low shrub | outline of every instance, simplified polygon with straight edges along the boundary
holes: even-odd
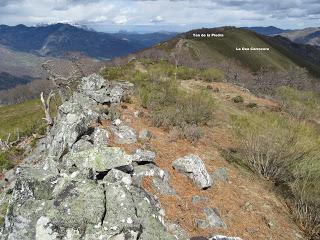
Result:
[[[258,106],[258,104],[253,102],[251,102],[247,104],[247,107],[250,108],[257,108]]]
[[[207,68],[209,69],[202,70],[200,71],[199,76],[200,79],[209,82],[221,82],[223,81],[225,77],[223,72],[215,68]]]
[[[279,185],[283,186],[291,192],[286,197],[291,197],[292,207],[296,217],[310,235],[312,239],[318,239],[320,235],[320,188],[319,184],[320,174],[320,137],[311,125],[302,121],[298,121],[291,117],[277,113],[265,112],[252,112],[241,116],[234,116],[232,119],[234,127],[235,136],[237,140],[237,149],[238,159],[240,159],[253,171],[268,179],[275,181]]]
[[[235,103],[243,103],[244,102],[244,98],[241,96],[237,96],[233,98],[232,97],[232,101]]]
[[[23,153],[22,150],[19,149],[15,147],[13,147],[6,151],[1,151],[0,154],[0,171],[4,170],[4,169],[8,170],[14,167],[14,164],[17,160],[22,154]]]
[[[294,116],[299,118],[316,119],[320,119],[320,95],[311,91],[301,91],[293,88],[287,87],[281,87],[277,89],[276,96],[282,103],[285,109]]]
[[[139,88],[139,93],[141,105],[149,110],[149,115],[152,122],[155,126],[160,127],[160,126],[168,128],[177,127],[183,132],[184,137],[192,141],[196,141],[197,136],[202,135],[197,133],[196,132],[195,127],[191,128],[190,126],[200,126],[208,123],[213,118],[214,100],[207,90],[200,91],[196,91],[192,93],[188,93],[180,89],[178,82],[173,79],[163,79],[156,81],[146,81],[141,84]],[[184,127],[188,125],[188,129]],[[195,131],[192,133],[193,128]]]
[[[203,133],[201,127],[198,126],[193,124],[194,125],[186,125],[182,127],[181,126],[177,126],[172,128],[169,133],[169,137],[170,141],[176,141],[179,139],[185,139],[195,145],[201,138]]]
[[[187,80],[196,78],[198,74],[198,71],[195,69],[182,66],[181,66],[176,69],[177,78],[183,80]]]

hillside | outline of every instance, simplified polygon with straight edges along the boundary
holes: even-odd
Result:
[[[293,42],[300,44],[308,45],[312,45],[318,47],[320,47],[320,28],[316,27],[292,30],[285,30],[281,29],[271,26],[267,27],[247,27],[243,28],[257,33],[260,34],[268,36],[272,36],[279,35],[284,37],[287,38]]]
[[[279,100],[271,100],[258,97],[247,90],[231,83],[210,81],[206,71],[174,66],[165,61],[156,62],[149,59],[140,59],[121,66],[103,69],[102,74],[108,81],[96,74],[82,79],[72,98],[59,107],[58,115],[48,135],[35,144],[32,152],[27,151],[27,158],[18,160],[17,174],[11,171],[4,173],[4,187],[14,191],[4,191],[0,196],[1,209],[0,216],[0,236],[4,239],[30,239],[34,236],[60,238],[68,237],[94,239],[109,237],[135,239],[157,239],[264,240],[269,238],[283,240],[317,239],[319,232],[305,221],[312,215],[305,216],[295,201],[301,198],[309,204],[314,203],[314,207],[307,205],[317,221],[319,189],[314,184],[320,171],[318,160],[319,148],[314,148],[320,140],[313,124],[306,120],[296,118],[292,111],[298,109],[294,101],[298,101],[303,109],[313,114],[320,105],[320,97],[289,89],[279,93],[286,105]],[[262,169],[258,165],[250,164],[251,155],[260,154]],[[269,166],[268,155],[280,152],[280,158]],[[302,191],[308,191],[310,195],[304,196]],[[19,220],[27,218],[32,220],[25,222]],[[272,172],[273,166],[280,171]],[[316,105],[310,105],[313,98]],[[131,83],[123,80],[130,79]]]
[[[161,41],[167,40],[174,36],[174,34],[161,33],[149,34],[137,34],[123,33],[113,34],[97,32],[90,30],[73,26],[68,24],[55,24],[51,25],[34,27],[29,27],[22,25],[11,27],[4,25],[0,25],[0,44],[4,45],[18,51],[39,54],[37,55],[46,56],[62,57],[69,52],[79,52],[87,56],[95,58],[111,58],[126,55],[153,45]]]
[[[267,26],[269,27],[245,27],[242,29],[246,29],[257,33],[260,34],[269,36],[282,34],[287,32],[290,30],[286,30],[282,29],[272,26]]]
[[[302,29],[289,31],[284,33],[281,33],[281,36],[285,37],[289,39],[294,42],[302,44],[306,44],[315,46],[320,47],[320,28],[305,28],[307,29]]]
[[[278,36],[272,37],[264,36],[248,30],[231,27],[225,27],[214,29],[204,29],[194,30],[180,35],[176,38],[158,45],[153,48],[154,55],[158,55],[161,59],[161,51],[170,58],[172,58],[172,54],[181,55],[179,58],[180,64],[188,66],[200,65],[197,67],[214,65],[223,71],[228,74],[229,80],[234,80],[249,87],[248,82],[253,84],[257,83],[257,79],[266,68],[275,73],[271,80],[275,83],[279,80],[275,79],[277,74],[281,81],[292,81],[290,80],[283,80],[289,76],[284,76],[293,69],[301,69],[305,68],[316,80],[320,75],[320,67],[319,62],[320,50],[313,46],[297,44]],[[223,37],[198,37],[202,34],[223,34]],[[142,56],[152,55],[152,49],[149,49],[139,54]],[[304,84],[300,81],[300,88],[310,88],[310,82]],[[298,80],[290,86],[299,84]]]

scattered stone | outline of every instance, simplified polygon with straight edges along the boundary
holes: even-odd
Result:
[[[211,227],[226,228],[226,225],[221,218],[219,213],[218,213],[217,209],[208,208],[204,208],[204,212],[206,216],[208,222],[210,226]]]
[[[209,227],[209,224],[206,220],[196,219],[196,225],[198,228],[205,229]]]
[[[139,134],[139,139],[144,140],[146,140],[151,139],[152,135],[151,132],[145,129],[144,129],[140,131]]]
[[[103,181],[107,182],[114,183],[120,182],[125,184],[127,185],[131,185],[132,182],[131,175],[116,169],[113,169],[108,172],[108,173],[103,179]]]
[[[217,235],[215,236],[209,237],[209,240],[242,240],[241,238],[237,237],[228,237],[221,235]]]
[[[5,172],[4,176],[4,180],[7,182],[11,182],[15,180],[16,176],[15,174],[15,170],[14,169],[10,169],[10,170]]]
[[[111,123],[115,126],[119,126],[122,122],[120,119],[116,119]]]
[[[277,224],[272,220],[268,219],[265,219],[266,221],[267,226],[271,229],[272,229],[276,228]]]
[[[109,132],[105,129],[99,128],[95,128],[95,129],[92,135],[92,139],[95,146],[106,146],[108,144],[109,136]]]
[[[200,187],[200,188],[205,189],[211,186],[212,184],[212,180],[206,169],[206,168],[201,158],[195,155],[189,155],[182,158],[180,158],[174,161],[172,165],[174,169],[178,170],[180,172],[190,178],[194,183]]]
[[[195,196],[192,196],[192,203],[196,204],[201,202],[205,202],[209,200],[208,199],[207,197],[202,197],[197,195],[193,195]]]
[[[110,118],[112,113],[101,113],[101,105],[112,106],[120,103],[124,89],[132,87],[127,83],[120,84],[106,81],[99,75],[95,74],[81,80],[77,91],[65,102],[59,107],[56,119],[50,133],[41,146],[37,146],[36,151],[24,167],[19,167],[16,172],[17,180],[11,183],[13,188],[0,193],[0,238],[8,240],[22,240],[26,239],[47,240],[69,239],[76,240],[82,239],[87,240],[99,239],[122,240],[177,239],[165,228],[164,212],[156,198],[150,195],[139,186],[139,180],[142,176],[149,175],[156,179],[154,184],[162,193],[167,191],[169,177],[167,173],[151,163],[144,164],[154,160],[154,154],[143,152],[139,157],[144,165],[139,165],[135,162],[135,170],[132,164],[133,156],[125,154],[121,148],[106,146],[108,138],[107,132],[103,129],[92,129],[93,125],[101,120],[102,114],[109,114]],[[134,130],[124,125],[110,127],[119,143],[136,143],[136,135]],[[135,179],[138,184],[130,184]],[[91,173],[95,178],[88,177]],[[131,176],[124,172],[130,172]]]
[[[175,192],[172,188],[169,183],[169,174],[165,171],[161,169],[153,164],[147,164],[143,165],[140,165],[134,166],[134,173],[132,177],[134,185],[141,187],[141,182],[143,177],[152,177],[152,186],[154,190],[161,194],[166,195],[171,195],[175,194]]]
[[[3,180],[0,180],[0,190],[4,188],[6,184],[7,183]]]
[[[153,163],[155,161],[156,155],[154,152],[147,150],[138,149],[134,152],[133,157],[133,161],[139,163]]]
[[[203,210],[206,217],[206,219],[205,220],[199,219],[196,220],[196,224],[198,228],[200,228],[205,229],[210,227],[217,228],[224,228],[228,227],[226,225],[221,218],[217,210],[216,209],[208,208],[204,208]]]
[[[221,181],[228,184],[229,180],[228,174],[225,168],[219,168],[217,169],[210,175],[214,182],[215,181]]]
[[[143,116],[143,112],[139,110],[137,111],[135,111],[134,114],[135,117],[138,118]]]
[[[121,125],[119,126],[110,126],[110,128],[113,133],[115,137],[115,142],[118,144],[132,144],[136,142],[137,140],[135,130],[130,127],[126,125]]]
[[[168,224],[167,228],[170,232],[174,234],[177,239],[182,240],[189,240],[190,238],[185,230],[181,228],[178,224]]]
[[[246,211],[250,212],[254,210],[253,206],[250,202],[246,202],[244,206],[242,208]]]
[[[169,181],[169,175],[165,170],[163,176],[157,175],[152,179],[152,187],[159,193],[163,195],[174,195],[175,193],[174,189],[170,186]]]
[[[119,85],[115,85],[113,86],[109,83],[104,80],[103,77],[97,74],[93,74],[85,78],[84,77],[78,87],[79,91],[84,93],[92,99],[99,103],[103,104],[107,103],[114,104],[120,103],[121,100],[123,95],[124,91]]]

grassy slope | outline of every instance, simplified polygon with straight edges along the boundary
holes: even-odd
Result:
[[[262,67],[270,67],[275,70],[286,70],[293,66],[297,66],[307,68],[312,75],[316,76],[320,76],[320,66],[317,65],[311,62],[305,57],[300,55],[304,53],[314,57],[317,53],[311,53],[307,49],[303,51],[303,46],[294,52],[290,51],[290,46],[285,46],[288,44],[282,42],[266,38],[248,30],[232,28],[227,28],[223,30],[225,38],[198,38],[196,39],[190,36],[194,32],[203,31],[205,30],[195,30],[179,36],[187,40],[185,42],[192,54],[197,56],[197,59],[210,59],[219,62],[228,59],[236,59],[243,65],[247,67],[254,72],[258,71]],[[157,48],[165,50],[170,52],[176,45],[178,38],[160,44]],[[270,51],[236,51],[236,48],[240,48],[243,47],[257,47],[261,48],[266,47],[270,48]],[[215,29],[208,29],[209,32],[215,32]]]
[[[0,138],[4,139],[10,133],[14,134],[18,128],[22,133],[29,130],[31,128],[39,121],[42,122],[43,113],[41,105],[39,99],[32,99],[34,100],[29,100],[25,102],[18,104],[0,107]]]
[[[253,71],[259,70],[262,66],[274,68],[276,70],[284,70],[296,64],[293,61],[277,50],[272,47],[261,39],[254,33],[249,31],[238,29],[229,29],[224,32],[225,38],[215,38],[195,40],[191,40],[191,46],[199,49],[200,53],[205,55],[205,56],[213,59],[222,60],[226,58],[234,58],[238,60],[243,64],[248,67]],[[238,48],[245,47],[249,48],[252,47],[257,47],[261,48],[265,47],[269,47],[271,51],[236,51],[237,46]]]

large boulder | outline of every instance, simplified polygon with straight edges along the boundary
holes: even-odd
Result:
[[[184,175],[190,178],[194,183],[200,187],[200,188],[205,189],[211,186],[212,184],[212,180],[208,172],[207,171],[205,166],[201,158],[195,155],[190,155],[183,157],[176,160],[172,163],[173,168],[177,170]]]
[[[170,186],[169,179],[169,174],[164,170],[160,168],[153,164],[148,163],[150,164],[138,165],[134,166],[134,172],[132,176],[132,178],[133,184],[139,187],[141,186],[141,182],[144,177],[151,177],[152,179],[152,186],[155,191],[161,194],[166,195],[173,195],[175,194],[175,190]]]
[[[25,167],[25,168],[17,170],[18,175],[7,210],[5,218],[5,223],[1,239],[16,240],[35,239],[36,231],[36,224],[38,219],[45,210],[44,203],[49,202],[53,199],[53,191],[57,182],[58,176],[54,173],[48,172],[36,167]]]
[[[108,173],[103,179],[104,182],[115,183],[119,183],[119,182],[127,185],[131,185],[132,181],[131,175],[122,171],[115,169],[111,169]]]
[[[69,228],[76,229],[83,231],[87,225],[97,225],[101,224],[101,219],[103,218],[105,209],[105,198],[103,186],[96,184],[93,180],[88,180],[61,178],[54,190],[53,203],[43,215],[50,220],[51,223],[56,229],[61,230]]]
[[[124,91],[120,85],[121,84],[112,84],[103,79],[103,77],[97,74],[93,74],[85,78],[84,77],[78,87],[79,91],[82,92],[89,97],[98,103],[105,104],[111,104],[120,103],[121,99],[123,95]]]
[[[100,128],[95,128],[93,133],[92,134],[92,140],[95,146],[106,146],[108,143],[109,137],[109,133],[106,129]]]
[[[141,164],[142,163],[153,163],[155,160],[156,156],[155,152],[147,150],[137,149],[136,149],[133,155],[133,161]]]
[[[117,147],[110,147],[95,147],[84,151],[76,152],[71,153],[64,156],[63,161],[63,166],[68,169],[74,166],[81,170],[86,170],[90,169],[96,172],[104,172],[114,168],[122,167],[126,166],[131,165],[132,161],[132,156],[125,154],[123,150]]]

